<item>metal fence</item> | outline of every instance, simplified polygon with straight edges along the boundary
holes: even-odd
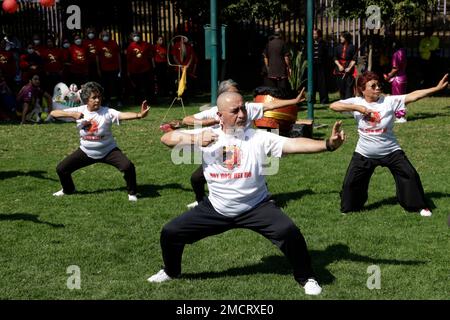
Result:
[[[128,42],[130,33],[134,30],[142,32],[144,41],[154,43],[159,35],[163,35],[167,41],[181,32],[194,40],[201,63],[204,67],[205,76],[208,71],[208,63],[204,61],[204,33],[203,26],[192,22],[191,17],[185,17],[176,10],[171,0],[111,0],[107,2],[79,0],[57,0],[54,7],[44,8],[35,0],[18,0],[20,7],[16,13],[9,14],[0,9],[0,32],[14,35],[25,43],[36,33],[42,36],[49,34],[55,35],[57,39],[70,38],[73,31],[66,27],[66,22],[70,15],[66,9],[72,5],[77,5],[81,11],[81,32],[90,25],[99,31],[105,28],[110,30],[115,40],[125,49]],[[292,12],[278,19],[245,21],[229,25],[227,33],[228,45],[228,61],[232,61],[233,65],[222,62],[222,76],[230,74],[242,82],[249,82],[248,86],[254,86],[255,82],[250,75],[258,72],[262,51],[270,34],[277,27],[281,27],[288,42],[297,45],[304,39],[306,27],[305,10],[306,0],[296,12]],[[440,0],[435,8],[431,8],[419,19],[407,23],[405,27],[396,26],[396,35],[402,40],[410,57],[416,57],[418,53],[418,43],[423,34],[425,25],[432,23],[436,28],[436,35],[441,39],[441,57],[450,58],[450,1]],[[321,29],[331,48],[338,42],[338,36],[341,31],[351,31],[355,45],[359,46],[367,35],[364,18],[354,19],[346,19],[326,15],[326,9],[333,6],[333,0],[315,0],[315,26]],[[376,33],[385,34],[384,26]],[[247,72],[241,70],[246,68]]]

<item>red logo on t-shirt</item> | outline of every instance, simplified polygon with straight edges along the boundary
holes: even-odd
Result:
[[[374,126],[379,123],[380,123],[381,119],[381,116],[379,112],[372,112],[368,115],[364,116],[364,119],[365,121],[370,123],[370,126]]]
[[[241,152],[238,146],[233,145],[231,146],[224,146],[223,149],[223,161],[222,165],[230,170],[234,169],[239,167],[241,163]]]

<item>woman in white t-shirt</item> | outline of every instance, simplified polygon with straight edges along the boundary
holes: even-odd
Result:
[[[147,116],[149,109],[146,100],[142,103],[140,112],[120,112],[114,109],[102,106],[103,88],[97,82],[88,82],[83,87],[81,93],[81,99],[84,104],[78,107],[70,108],[63,110],[52,110],[51,115],[56,118],[65,117],[70,117],[76,120],[80,136],[80,148],[65,158],[57,167],[57,172],[63,189],[53,194],[55,196],[61,196],[75,192],[75,187],[71,175],[74,171],[98,162],[109,164],[114,166],[122,172],[127,185],[128,197],[129,201],[137,201],[136,190],[136,176],[134,164],[127,158],[117,146],[116,142],[112,134],[111,128],[113,123],[119,124],[119,120],[125,120],[140,119]]]
[[[431,216],[432,212],[428,208],[420,178],[417,172],[404,153],[398,143],[393,131],[395,119],[395,113],[406,108],[407,104],[414,102],[446,88],[448,84],[447,73],[436,86],[428,89],[419,90],[403,95],[383,96],[380,87],[378,75],[372,72],[366,72],[357,80],[357,90],[361,96],[338,101],[330,105],[331,109],[338,112],[350,112],[357,122],[359,138],[357,145],[345,177],[341,193],[341,209],[343,213],[362,210],[368,198],[368,188],[371,176],[377,166],[384,166],[389,168],[395,180],[398,200],[400,204],[406,211],[419,212],[421,216]]]

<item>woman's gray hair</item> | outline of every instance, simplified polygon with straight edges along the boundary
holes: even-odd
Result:
[[[83,83],[80,95],[81,100],[83,104],[87,104],[88,100],[92,93],[96,93],[100,95],[103,99],[103,94],[104,90],[102,86],[99,83],[95,82],[88,82],[84,84]]]
[[[229,91],[230,87],[234,87],[238,89],[239,91],[238,84],[238,83],[231,79],[230,79],[220,82],[218,89],[217,96],[218,96],[223,93]]]

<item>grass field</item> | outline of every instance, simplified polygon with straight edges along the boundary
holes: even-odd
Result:
[[[160,269],[162,262],[159,240],[160,230],[165,223],[185,210],[185,205],[194,199],[189,180],[197,165],[172,165],[169,149],[160,144],[159,126],[168,106],[153,106],[148,117],[140,121],[129,121],[113,128],[118,145],[136,165],[140,196],[138,203],[128,203],[123,177],[114,167],[98,164],[78,171],[73,175],[78,194],[58,198],[51,197],[61,187],[55,170],[57,164],[78,146],[78,135],[73,123],[33,125],[0,124],[0,299],[139,299],[160,300],[183,299],[256,299],[292,300],[313,299],[448,299],[450,290],[450,242],[448,220],[450,209],[450,98],[436,97],[422,100],[409,106],[408,123],[395,125],[399,142],[420,174],[426,194],[432,205],[433,215],[430,219],[406,212],[396,203],[394,180],[387,169],[378,167],[371,181],[366,211],[344,216],[339,211],[339,191],[357,139],[354,121],[323,106],[316,106],[315,121],[329,127],[314,130],[314,138],[325,138],[336,119],[343,119],[348,141],[341,149],[333,153],[289,156],[281,160],[279,174],[267,177],[269,188],[279,204],[301,229],[307,241],[316,273],[324,291],[319,297],[309,298],[293,279],[290,266],[278,249],[258,234],[244,230],[234,230],[187,246],[184,254],[182,279],[156,285],[150,284],[145,279]],[[371,274],[366,271],[371,264],[379,266],[381,273],[381,288],[369,290],[366,284]],[[80,271],[81,289],[69,290],[67,267],[77,265]],[[207,96],[203,101],[186,106],[188,114],[198,112],[198,106],[208,101]],[[183,117],[179,106],[171,110],[168,119]],[[303,110],[298,117],[307,117]]]

